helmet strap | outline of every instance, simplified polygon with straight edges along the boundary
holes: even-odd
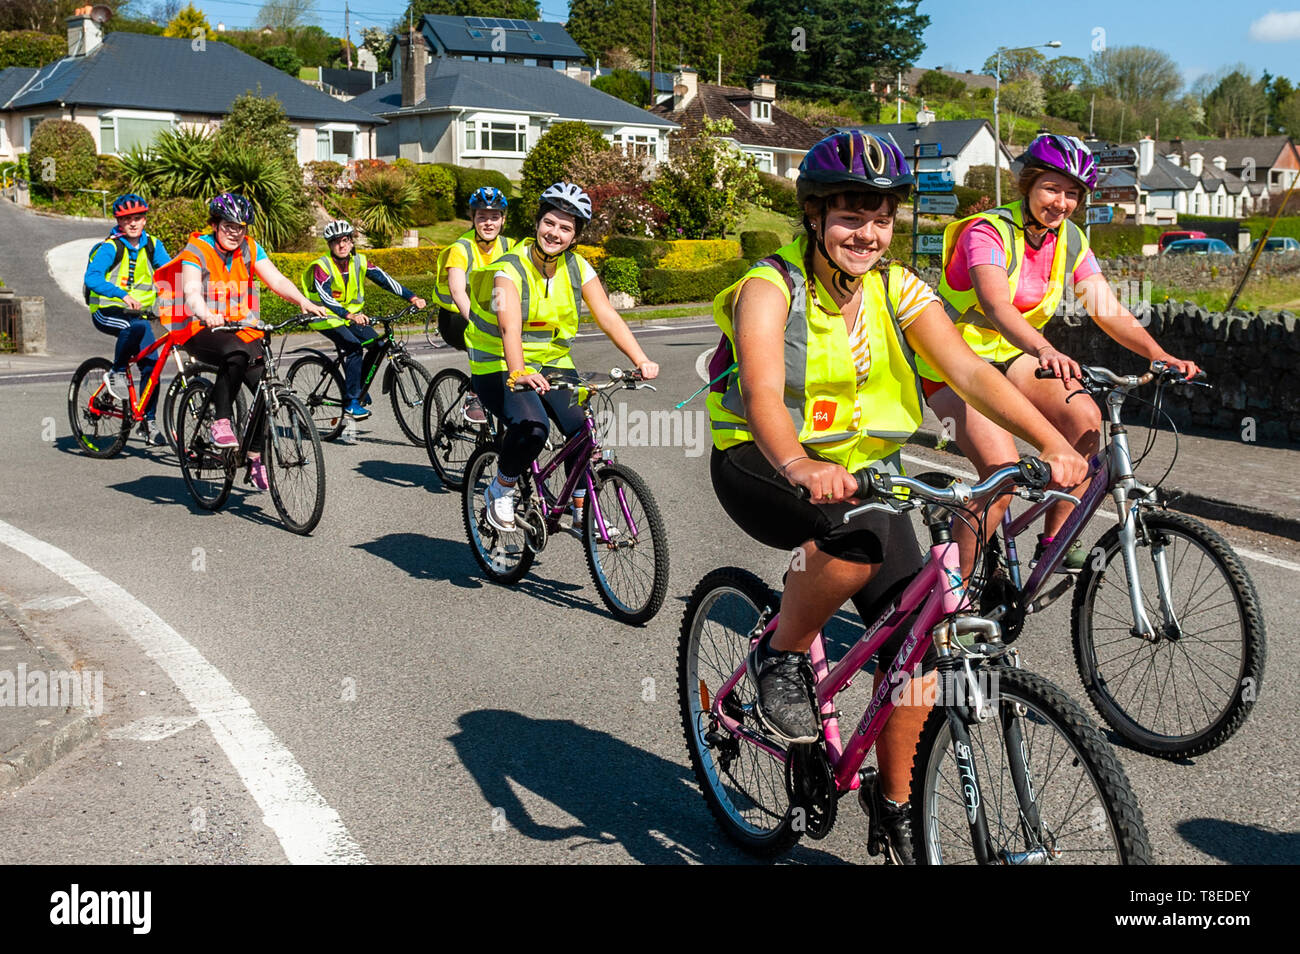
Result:
[[[825,215],[823,214],[819,227],[815,230],[817,238],[816,248],[825,260],[831,272],[831,283],[833,291],[843,296],[850,296],[861,281],[861,276],[853,276],[841,269],[829,255],[824,243]]]

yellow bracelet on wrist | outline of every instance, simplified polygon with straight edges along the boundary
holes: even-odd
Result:
[[[535,373],[533,370],[525,367],[526,368],[516,371],[510,372],[507,379],[507,387],[513,388],[517,380],[521,377]]]

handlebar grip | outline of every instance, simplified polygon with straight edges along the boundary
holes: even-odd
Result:
[[[874,496],[874,489],[871,481],[876,475],[875,471],[868,467],[852,474],[857,484],[857,489],[854,495],[857,500],[868,500]],[[795,491],[801,500],[811,500],[811,493],[807,488],[801,485],[795,485]]]
[[[1040,459],[1033,457],[1024,457],[1018,463],[1021,480],[1024,484],[1035,489],[1044,489],[1051,480],[1051,473],[1050,466]]]
[[[1043,379],[1056,378],[1056,374],[1050,369],[1040,367],[1035,370],[1034,376],[1039,379]]]

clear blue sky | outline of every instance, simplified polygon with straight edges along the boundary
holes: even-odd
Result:
[[[1000,45],[1009,47],[1061,40],[1061,49],[1043,51],[1048,55],[1090,56],[1096,37],[1112,46],[1145,45],[1164,51],[1178,64],[1188,85],[1199,76],[1240,62],[1300,82],[1300,0],[1239,0],[1240,5],[1212,0],[1092,0],[1088,3],[1066,3],[1038,0],[922,0],[920,8],[932,21],[924,36],[926,47],[918,66],[978,70],[986,57]],[[195,0],[214,25],[219,20],[236,29],[252,26],[262,3],[257,0]],[[360,0],[352,6],[354,38],[359,25],[387,27],[406,9],[405,0]],[[342,33],[344,0],[317,0],[317,21],[332,34]],[[560,21],[567,17],[567,0],[542,0],[543,19]]]

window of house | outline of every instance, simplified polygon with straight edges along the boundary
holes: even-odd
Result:
[[[316,160],[321,161],[330,161],[345,163],[356,157],[357,130],[353,127],[349,128],[336,128],[330,125],[317,128],[316,145]]]
[[[538,60],[535,58],[524,58],[522,62],[526,66],[530,66],[534,67],[538,66]]]
[[[567,67],[567,61],[563,59],[554,59],[551,64],[553,69],[563,72]]]
[[[43,120],[51,117],[39,116],[24,118],[24,147],[29,150],[33,133]]]
[[[752,152],[748,154],[755,159],[758,170],[769,174],[774,173],[774,154],[770,152]]]
[[[771,122],[771,102],[760,100],[755,100],[751,102],[751,118],[760,122]]]
[[[104,154],[123,154],[135,148],[148,149],[160,132],[175,127],[174,117],[164,114],[132,115],[123,111],[116,110],[100,114],[100,152]]]
[[[475,119],[465,120],[464,152],[482,152],[503,153],[514,155],[524,155],[527,151],[527,120],[485,118],[481,116]]]
[[[647,157],[653,161],[657,161],[658,135],[651,133],[620,132],[614,135],[612,139],[613,145],[618,148],[626,155],[636,157]]]

